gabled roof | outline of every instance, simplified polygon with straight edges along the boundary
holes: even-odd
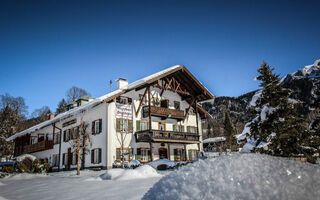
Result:
[[[145,86],[150,85],[163,78],[169,76],[174,76],[180,80],[185,84],[189,84],[189,89],[194,93],[196,93],[198,100],[201,101],[214,98],[215,96],[204,86],[187,70],[185,66],[181,65],[176,65],[146,77],[136,81],[121,88],[100,97],[92,100],[87,103],[58,115],[52,119],[43,122],[18,133],[17,133],[6,139],[6,141],[11,141],[18,137],[22,136],[29,133],[36,131],[52,124],[63,120],[71,117],[77,114],[88,110],[98,105],[103,102],[108,102],[123,94],[132,90],[142,88]],[[211,117],[205,110],[198,106],[200,112],[204,114],[204,116]],[[202,91],[198,93],[196,90]]]

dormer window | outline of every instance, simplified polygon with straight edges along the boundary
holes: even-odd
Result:
[[[117,97],[116,102],[122,104],[126,105],[127,104],[131,104],[132,103],[132,99],[127,97]]]

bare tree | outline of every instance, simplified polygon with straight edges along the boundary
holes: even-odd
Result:
[[[77,127],[76,131],[73,131],[73,139],[69,141],[70,144],[73,150],[74,153],[75,151],[77,158],[77,175],[80,175],[80,159],[81,161],[81,166],[82,170],[84,168],[85,160],[85,154],[86,156],[89,152],[88,146],[92,146],[91,138],[91,134],[88,130],[89,123],[83,121],[83,116],[81,116],[80,123],[81,124]]]
[[[116,121],[116,138],[120,145],[120,153],[121,163],[121,167],[124,168],[125,164],[125,157],[127,153],[129,153],[129,157],[130,155],[130,151],[125,153],[125,149],[129,149],[129,146],[126,146],[128,135],[133,132],[132,131],[133,127],[132,120],[128,118],[129,116],[127,113],[123,112],[121,112],[121,118],[117,118]]]
[[[72,87],[68,90],[67,91],[66,93],[67,103],[70,103],[76,100],[81,97],[88,96],[90,96],[90,94],[85,90],[81,88],[74,86]]]
[[[37,119],[37,123],[43,122],[44,121],[48,119],[48,115],[52,113],[49,107],[48,106],[44,106],[38,109],[35,109],[31,114],[32,119],[33,118],[36,118]]]

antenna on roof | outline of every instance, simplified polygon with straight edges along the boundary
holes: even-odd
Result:
[[[110,80],[109,84],[110,82],[110,92],[112,92],[112,80]]]

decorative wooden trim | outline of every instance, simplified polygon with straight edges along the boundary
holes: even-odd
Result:
[[[142,98],[140,101],[138,108],[136,112],[136,116],[137,116],[142,106],[142,104],[146,96],[148,89],[146,88]]]

